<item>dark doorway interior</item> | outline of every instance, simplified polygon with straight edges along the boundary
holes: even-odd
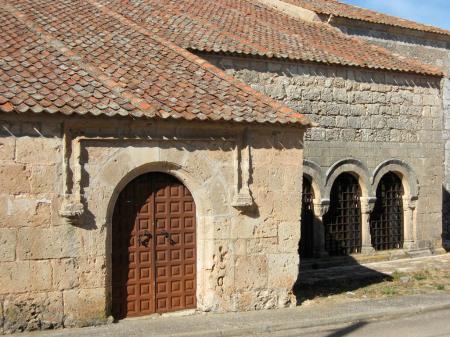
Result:
[[[362,241],[361,234],[360,188],[357,179],[352,175],[348,173],[343,173],[335,181],[332,188],[330,198],[330,208],[328,213],[324,216],[325,236],[325,249],[330,256],[348,255],[354,253],[360,253]]]
[[[376,250],[385,250],[402,248],[403,246],[403,195],[404,193],[401,179],[395,173],[389,172],[383,176],[377,188],[376,196],[377,200],[373,212],[371,213],[370,226],[372,245]]]
[[[299,248],[299,253],[301,258],[312,258],[314,255],[314,210],[313,206],[314,194],[311,182],[308,178],[304,176],[303,179],[302,204],[301,221],[301,236]]]

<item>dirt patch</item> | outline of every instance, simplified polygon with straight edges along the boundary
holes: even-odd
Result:
[[[376,280],[353,280],[349,279],[341,280],[330,280],[316,284],[307,285],[302,287],[298,299],[301,305],[308,305],[345,302],[369,299],[376,299],[397,296],[434,293],[444,292],[450,294],[450,270],[446,269],[429,268],[418,271],[410,272],[395,271],[384,276]]]

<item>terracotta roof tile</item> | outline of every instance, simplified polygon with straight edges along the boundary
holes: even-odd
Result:
[[[401,27],[420,31],[429,32],[446,35],[450,35],[450,31],[443,29],[419,23],[393,16],[381,13],[371,10],[333,0],[282,0],[282,1],[303,7],[304,8],[311,10],[319,14],[333,15],[335,16],[342,17],[364,21],[382,24]]]
[[[0,112],[21,112],[108,115],[114,115],[156,118],[181,118],[189,120],[221,120],[310,125],[309,121],[302,115],[259,93],[175,44],[157,36],[149,29],[139,25],[93,0],[83,1],[20,0],[10,1],[1,0],[0,20],[2,26],[0,36]]]
[[[118,12],[145,27],[155,34],[170,40],[180,46],[194,51],[231,53],[232,54],[260,56],[361,67],[442,76],[442,71],[414,60],[397,56],[388,51],[357,38],[350,37],[324,23],[313,23],[292,18],[276,10],[269,8],[254,0],[148,0],[142,1],[120,0],[101,0],[102,3],[112,11]]]

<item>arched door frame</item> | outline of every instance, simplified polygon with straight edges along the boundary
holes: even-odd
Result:
[[[323,171],[317,163],[309,160],[304,160],[303,172],[303,176],[310,180],[312,189],[314,194],[313,206],[314,208],[314,256],[319,257],[323,257],[328,255],[325,249],[325,237],[324,232],[323,217],[329,208],[330,200],[323,197],[325,188],[325,181]]]
[[[135,148],[126,148],[115,153],[99,170],[100,174],[96,175],[91,183],[97,187],[95,196],[90,197],[93,203],[90,209],[95,214],[96,222],[105,233],[106,274],[105,278],[106,304],[105,312],[111,312],[111,274],[112,266],[111,262],[112,236],[112,218],[115,204],[120,193],[125,186],[135,178],[143,174],[151,172],[160,172],[172,175],[187,187],[193,196],[196,205],[197,261],[197,309],[206,311],[211,305],[211,300],[215,295],[215,289],[209,281],[207,271],[213,262],[209,257],[214,255],[214,246],[210,240],[214,226],[214,215],[216,211],[215,207],[212,203],[213,198],[207,184],[203,184],[208,177],[202,177],[199,172],[188,169],[185,165],[170,161],[160,160],[164,153],[158,149],[149,147],[138,149],[138,156]],[[215,192],[228,196],[228,190],[219,177]],[[198,158],[195,164],[206,169],[210,166],[206,159]],[[208,174],[214,175],[214,169],[204,170]],[[231,204],[230,200],[227,205]]]

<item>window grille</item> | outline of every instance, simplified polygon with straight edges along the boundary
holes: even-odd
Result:
[[[360,199],[360,189],[357,179],[349,173],[343,173],[335,181],[332,188],[330,202],[330,208],[324,218],[325,230],[325,248],[331,256],[352,254],[361,252],[361,222]]]
[[[370,225],[372,245],[375,250],[385,250],[403,248],[403,242],[403,188],[401,180],[396,174],[389,172],[383,176],[377,188],[377,200],[373,211],[371,215]]]

